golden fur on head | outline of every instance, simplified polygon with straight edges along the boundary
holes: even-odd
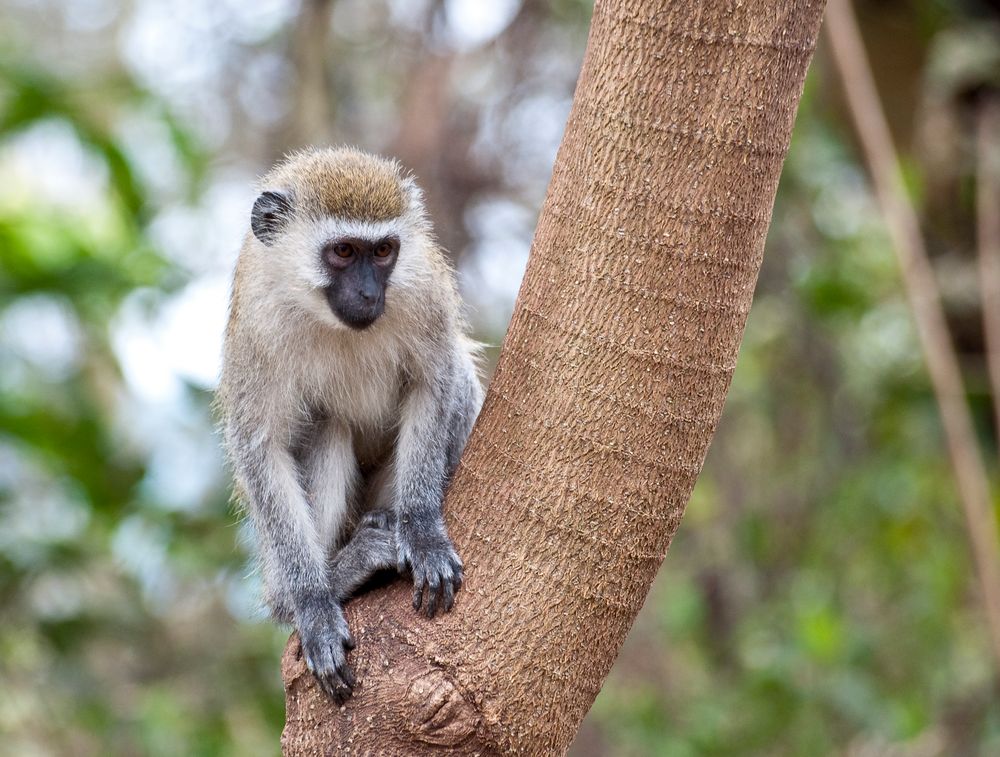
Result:
[[[295,206],[315,217],[329,216],[362,221],[385,221],[400,217],[406,208],[406,199],[403,192],[404,177],[398,162],[372,155],[350,147],[311,149],[291,154],[268,173],[261,182],[262,188],[291,191]]]

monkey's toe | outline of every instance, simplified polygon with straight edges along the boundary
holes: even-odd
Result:
[[[353,695],[353,691],[356,681],[354,674],[350,666],[345,663],[339,669],[335,669],[318,679],[322,687],[326,692],[338,705],[342,705]]]
[[[452,564],[443,570],[423,572],[414,572],[413,608],[419,612],[421,611],[429,618],[433,618],[437,613],[439,609],[445,612],[450,611],[454,605],[455,595],[462,585],[462,573],[460,565]]]

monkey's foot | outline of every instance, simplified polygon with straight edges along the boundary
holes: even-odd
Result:
[[[386,530],[391,531],[395,529],[397,520],[395,512],[391,510],[383,509],[377,509],[366,512],[361,519],[358,528],[369,527],[381,530]]]
[[[398,529],[397,534],[397,559],[400,573],[409,568],[412,574],[414,583],[413,606],[415,610],[423,610],[428,618],[433,617],[440,606],[445,611],[452,609],[456,592],[460,589],[463,578],[463,565],[447,536],[443,533],[433,531],[416,535],[408,529]]]
[[[356,682],[353,672],[347,662],[347,654],[355,645],[341,605],[331,597],[309,598],[302,602],[296,617],[304,660],[324,691],[331,696],[338,705],[343,704],[351,695]]]

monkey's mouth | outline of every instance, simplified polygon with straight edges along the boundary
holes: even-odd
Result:
[[[383,314],[385,306],[385,299],[383,294],[373,301],[368,300],[361,297],[346,297],[341,293],[333,291],[333,287],[327,287],[324,291],[328,303],[335,316],[349,328],[360,331],[368,328]]]

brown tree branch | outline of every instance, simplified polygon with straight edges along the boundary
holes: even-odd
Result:
[[[988,374],[990,379],[995,420],[995,431],[1000,445],[1000,95],[992,93],[985,96],[977,114],[976,157],[977,201],[977,239],[982,315],[984,328]]]
[[[466,567],[466,583],[451,614],[430,621],[414,615],[403,583],[363,596],[347,608],[358,645],[352,655],[360,686],[342,711],[335,708],[304,667],[294,635],[283,658],[287,714],[283,745],[286,754],[551,754],[565,751],[618,654],[679,523],[723,407],[760,266],[777,183],[821,17],[821,0],[706,0],[696,3],[655,0],[598,0],[578,86],[518,300],[486,403],[447,496],[445,517]]]
[[[903,281],[935,394],[955,475],[980,585],[995,660],[1000,670],[1000,553],[998,549],[996,518],[991,504],[988,479],[976,438],[957,357],[950,338],[933,271],[924,244],[915,210],[909,201],[900,171],[896,153],[849,0],[830,0],[827,12],[826,27],[835,64],[842,81],[848,104],[871,175],[877,198],[901,268]]]

